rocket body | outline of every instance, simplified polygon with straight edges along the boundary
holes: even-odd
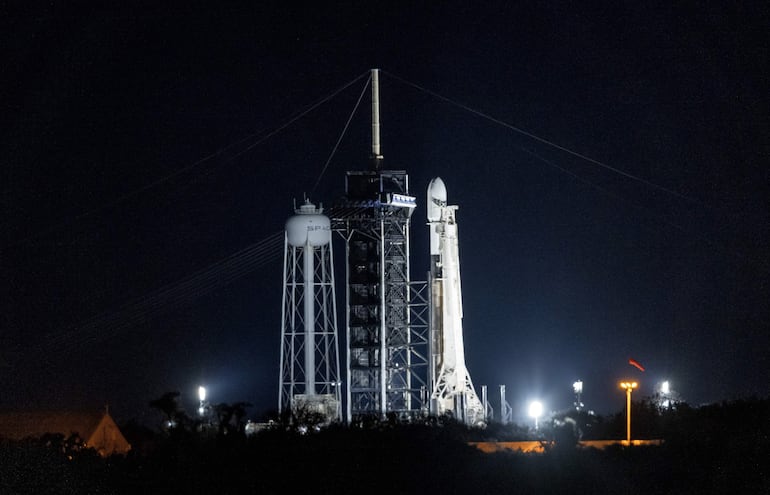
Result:
[[[432,406],[436,415],[449,414],[469,425],[477,425],[485,421],[484,408],[475,391],[465,362],[462,321],[463,315],[458,240],[458,229],[455,214],[458,207],[447,205],[446,187],[440,178],[435,178],[429,183],[427,214],[430,233],[431,327],[432,363]]]

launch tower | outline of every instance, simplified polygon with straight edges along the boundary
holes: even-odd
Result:
[[[372,149],[371,164],[368,170],[346,172],[345,197],[333,208],[332,227],[344,238],[346,245],[346,333],[347,341],[346,378],[346,418],[348,422],[369,416],[381,419],[392,413],[403,419],[427,412],[428,333],[425,282],[411,282],[410,277],[410,218],[416,205],[415,197],[410,196],[408,174],[402,170],[383,170],[383,157],[380,152],[378,70],[372,70]]]

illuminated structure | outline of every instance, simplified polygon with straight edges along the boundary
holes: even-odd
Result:
[[[202,417],[206,414],[206,405],[207,407],[206,398],[206,388],[203,386],[199,386],[198,390],[199,402],[198,414]]]
[[[383,170],[383,157],[380,150],[379,96],[378,71],[372,70],[372,152],[370,169],[363,171],[348,171],[346,175],[345,196],[333,209],[332,228],[342,236],[346,244],[346,331],[347,353],[345,382],[346,388],[346,420],[350,422],[368,416],[382,419],[391,413],[402,419],[417,417],[427,412],[427,300],[425,296],[425,282],[411,282],[410,277],[410,218],[416,206],[415,197],[410,196],[408,176],[404,170]]]
[[[627,401],[627,430],[626,441],[630,446],[631,436],[631,395],[633,390],[637,388],[638,384],[637,382],[626,382],[620,382],[620,387],[626,391]]]
[[[446,206],[446,189],[440,178],[433,179],[429,187],[428,215],[430,228],[431,256],[430,283],[412,281],[410,275],[410,218],[416,206],[416,198],[409,193],[409,178],[405,170],[384,170],[380,145],[379,98],[378,70],[371,73],[372,95],[372,144],[371,163],[368,170],[346,171],[345,196],[332,207],[331,220],[304,236],[305,227],[299,228],[296,242],[287,240],[287,266],[297,266],[285,269],[284,322],[280,407],[309,395],[329,395],[339,408],[339,394],[344,382],[344,417],[348,423],[364,419],[393,417],[408,420],[430,414],[439,415],[450,414],[468,425],[481,425],[485,422],[488,404],[480,401],[473,387],[465,362],[462,329],[462,306],[455,206]],[[321,333],[310,325],[315,316],[306,296],[301,316],[295,292],[300,284],[293,272],[311,273],[311,266],[292,264],[293,249],[317,247],[322,251],[331,243],[324,234],[322,243],[315,244],[308,239],[331,228],[345,241],[346,292],[346,369],[343,383],[333,374],[316,381],[304,370],[319,369],[323,353],[308,351],[308,345],[293,342],[300,337],[311,340]],[[330,325],[328,315],[316,319]],[[334,301],[333,290],[323,300]],[[299,348],[304,349],[304,361],[299,359]],[[305,294],[312,284],[304,281]],[[324,349],[331,353],[331,344],[324,344]],[[304,331],[294,321],[303,321]],[[320,216],[320,212],[307,211],[311,215]],[[308,221],[297,220],[300,226]]]
[[[670,394],[670,382],[667,380],[661,383],[660,391],[664,396]]]
[[[573,391],[575,396],[575,400],[573,404],[575,408],[578,412],[583,409],[584,405],[581,399],[583,391],[583,382],[580,380],[578,380],[573,383]]]
[[[537,401],[532,401],[529,406],[528,411],[529,416],[535,419],[534,420],[535,430],[538,430],[539,427],[538,422],[539,417],[542,416],[543,410],[543,406],[541,402]]]
[[[664,380],[660,385],[659,390],[657,394],[657,403],[658,407],[665,409],[669,409],[671,406],[671,392],[670,383],[668,380]]]
[[[440,178],[433,178],[428,187],[427,217],[430,231],[430,266],[429,283],[431,291],[430,303],[431,363],[430,367],[432,388],[431,401],[431,412],[437,415],[450,414],[460,421],[472,426],[485,424],[486,410],[475,391],[465,362],[462,321],[463,316],[458,241],[458,228],[455,215],[458,206],[447,206],[447,189]]]
[[[337,337],[336,314],[330,219],[307,200],[286,223],[283,280],[282,327],[278,408],[281,413],[289,410],[296,415],[302,413],[321,414],[327,421],[340,420],[338,395],[339,379],[339,363]]]
[[[481,400],[484,408],[487,422],[494,419],[494,411],[491,404],[489,403],[488,394],[488,390],[487,385],[481,385]]]
[[[681,401],[680,395],[673,389],[669,380],[664,380],[657,385],[657,389],[654,398],[657,406],[662,409],[668,409],[675,408],[677,404]]]
[[[500,422],[504,425],[511,423],[513,419],[513,409],[506,399],[506,386],[501,384],[499,387],[500,391],[500,411],[501,417]]]

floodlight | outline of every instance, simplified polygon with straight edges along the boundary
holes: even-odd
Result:
[[[583,386],[583,382],[579,380],[573,383],[574,394],[581,394],[582,392]]]
[[[665,380],[667,381],[663,381],[661,385],[661,393],[665,395],[668,395],[670,392],[670,385],[669,381]]]
[[[538,418],[542,415],[543,411],[543,406],[541,402],[537,401],[532,401],[529,406],[528,412],[530,417],[534,418],[535,422],[535,429],[538,430]]]
[[[201,401],[205,401],[206,397],[206,389],[204,386],[200,386],[198,389],[199,400]]]

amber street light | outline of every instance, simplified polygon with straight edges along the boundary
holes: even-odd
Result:
[[[637,382],[626,382],[620,382],[620,387],[626,391],[627,401],[627,436],[626,440],[630,446],[631,442],[631,394],[633,390],[638,386]]]

